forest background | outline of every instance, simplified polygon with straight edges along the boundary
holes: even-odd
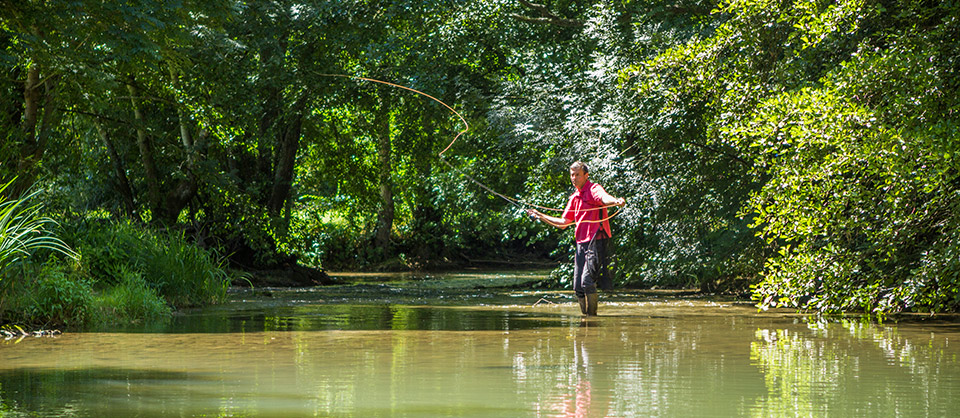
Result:
[[[568,284],[571,237],[526,218],[521,210],[475,185],[464,173],[504,194],[545,206],[562,206],[572,190],[566,175],[569,162],[583,159],[591,169],[591,179],[629,203],[614,220],[617,281],[620,286],[698,288],[705,292],[750,292],[762,307],[786,307],[829,313],[853,310],[881,313],[956,311],[960,306],[960,107],[960,4],[956,1],[883,0],[829,1],[566,0],[404,1],[103,1],[5,0],[0,13],[0,167],[5,225],[29,225],[22,235],[61,239],[73,252],[48,244],[30,252],[5,233],[0,268],[0,313],[5,321],[77,322],[103,311],[130,318],[169,314],[170,308],[222,301],[233,268],[255,281],[281,270],[299,284],[325,283],[321,269],[438,269],[496,260],[519,265],[532,260],[562,261],[545,286]],[[418,89],[455,107],[471,127],[440,160],[438,154],[464,126],[440,104],[404,90],[329,74],[374,78]]]

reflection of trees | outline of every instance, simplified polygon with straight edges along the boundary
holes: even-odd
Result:
[[[810,323],[811,334],[782,329],[760,329],[756,331],[756,340],[751,345],[751,361],[764,372],[767,393],[759,398],[751,412],[753,416],[769,417],[834,415],[839,416],[913,416],[920,415],[941,416],[948,415],[958,394],[957,385],[941,381],[960,372],[960,364],[954,352],[944,350],[950,341],[932,333],[916,338],[903,337],[897,328],[878,326],[874,324],[842,320],[839,324]]]
[[[453,416],[692,416],[956,416],[960,394],[960,361],[955,340],[914,327],[889,328],[853,322],[803,325],[765,318],[710,316],[600,318],[593,327],[580,327],[576,317],[553,327],[528,327],[525,317],[511,316],[506,327],[502,309],[480,315],[464,310],[385,306],[368,312],[336,306],[301,314],[252,317],[244,326],[254,331],[273,326],[281,331],[205,334],[75,334],[51,341],[25,341],[0,360],[0,414],[69,408],[89,416],[247,415],[252,416]],[[349,330],[315,330],[354,317],[366,321]],[[459,323],[487,330],[449,330]]]
[[[544,416],[575,416],[577,396],[583,405],[589,392],[590,408],[579,408],[588,416],[741,416],[752,398],[742,395],[760,393],[763,389],[759,374],[749,363],[747,356],[750,333],[741,334],[736,320],[722,318],[715,322],[704,323],[693,321],[669,319],[645,320],[641,326],[620,328],[609,322],[584,332],[583,328],[570,328],[566,337],[556,336],[538,341],[535,346],[522,348],[511,346],[514,351],[513,367],[516,386],[524,397],[535,399],[536,410]]]
[[[505,328],[509,312],[454,309],[425,309],[421,307],[400,305],[332,305],[312,305],[295,307],[273,315],[252,315],[244,321],[244,331],[303,331],[326,330],[495,330]]]
[[[824,397],[836,393],[837,379],[844,374],[840,369],[845,366],[840,353],[835,351],[825,351],[818,342],[808,340],[794,332],[784,329],[757,331],[757,340],[751,344],[751,357],[765,373],[767,393],[752,412],[754,416],[766,417],[789,416],[806,416],[822,414],[824,410],[818,410],[817,405],[826,405]]]

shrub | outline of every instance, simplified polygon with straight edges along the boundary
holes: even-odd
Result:
[[[72,235],[83,255],[83,264],[92,278],[95,288],[103,290],[130,283],[130,274],[140,275],[142,281],[175,308],[220,302],[225,298],[230,278],[223,266],[223,258],[190,242],[182,233],[158,233],[123,220],[119,222],[91,219],[81,219],[72,226]]]
[[[161,320],[169,318],[171,314],[171,309],[157,292],[148,285],[140,273],[124,268],[120,268],[120,282],[117,286],[107,289],[95,297],[93,310],[101,314],[96,316],[101,325],[110,324],[134,324],[146,320]]]
[[[143,250],[138,256],[136,262],[142,269],[143,276],[172,306],[179,307],[219,303],[225,299],[227,289],[231,281],[229,275],[223,267],[223,261],[217,261],[217,255],[188,242],[182,234],[162,236],[154,236],[150,234],[143,244]]]
[[[19,323],[38,325],[45,327],[56,326],[80,326],[87,320],[93,295],[93,291],[89,281],[79,271],[59,262],[48,262],[38,267],[31,264],[24,264],[19,282],[10,287],[11,305],[9,309],[10,319]]]
[[[48,217],[41,215],[43,205],[37,204],[27,206],[27,201],[36,196],[37,192],[31,193],[20,199],[8,199],[2,194],[14,181],[10,181],[0,186],[0,280],[5,275],[1,274],[36,249],[47,249],[59,252],[70,257],[76,258],[76,254],[59,239],[48,232],[46,228],[51,225],[56,225],[55,221]]]

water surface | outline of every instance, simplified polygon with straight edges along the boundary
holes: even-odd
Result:
[[[759,312],[747,302],[632,292],[609,293],[601,298],[601,317],[583,321],[569,293],[502,289],[533,279],[527,273],[409,277],[399,281],[371,278],[359,284],[307,289],[236,291],[228,304],[181,314],[161,328],[103,332],[68,333],[58,337],[0,341],[0,416],[48,416],[423,417],[446,416],[456,417],[813,416],[959,416],[960,407],[960,323],[947,320],[915,320],[881,324],[850,321],[820,322],[785,312]]]

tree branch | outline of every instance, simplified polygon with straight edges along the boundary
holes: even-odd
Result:
[[[550,24],[563,27],[583,27],[585,23],[579,20],[562,18],[549,10],[545,5],[533,3],[526,0],[518,0],[521,5],[527,8],[535,11],[539,13],[541,17],[532,17],[516,14],[510,14],[510,16],[521,21],[539,24]]]
[[[701,144],[696,142],[690,141],[686,141],[685,144],[692,145],[710,152],[717,154],[722,155],[746,167],[752,167],[752,163],[738,156],[710,146],[705,144]]]
[[[61,108],[63,107],[57,109],[62,112],[83,115],[106,121],[128,125],[132,126],[136,124],[127,120],[120,119],[93,112],[85,111],[73,108]]]

